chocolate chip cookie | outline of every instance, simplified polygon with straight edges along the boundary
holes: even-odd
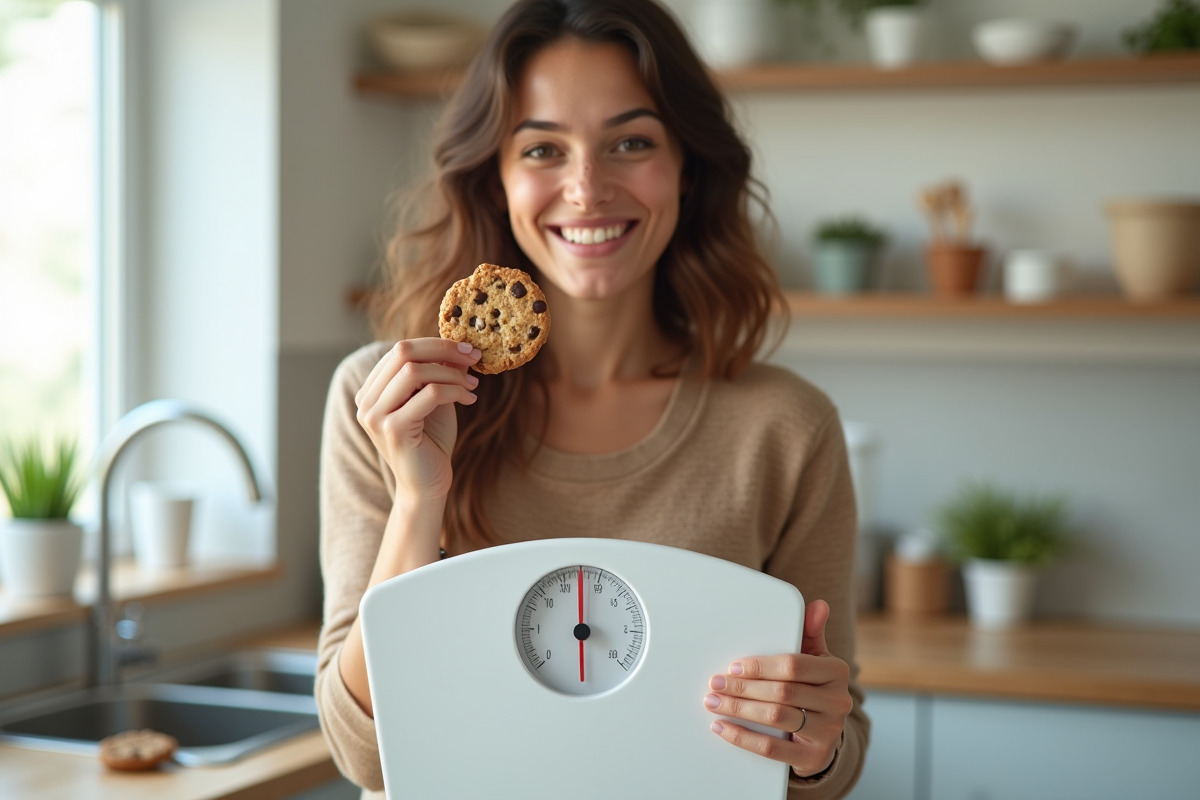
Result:
[[[104,739],[99,744],[99,756],[105,766],[111,769],[123,771],[141,771],[153,769],[173,756],[178,744],[176,739],[166,734],[148,729],[126,731]]]
[[[484,263],[479,265],[471,276],[453,284],[443,298],[439,312],[439,335],[445,339],[469,342],[482,352],[482,357],[473,369],[484,374],[494,374],[523,365],[534,357],[546,341],[550,325],[550,316],[545,296],[528,274],[521,270]]]

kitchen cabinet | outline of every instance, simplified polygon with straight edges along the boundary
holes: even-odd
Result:
[[[872,722],[872,735],[862,778],[851,795],[854,800],[946,800],[1045,797],[1063,798],[1188,797],[1195,795],[1192,763],[1200,733],[1200,630],[1158,629],[1047,620],[1003,631],[976,630],[961,616],[898,625],[883,615],[861,615],[857,624],[860,679],[867,692],[864,708]]]
[[[1196,742],[1200,741],[1200,714],[972,699],[920,694],[870,692],[865,705],[872,722],[872,737],[863,774],[850,796],[851,800],[958,800],[962,798],[1016,799],[1031,797],[1085,797],[1096,800],[1136,797],[1185,797],[1194,794],[1193,764]]]
[[[1033,797],[1084,797],[1097,800],[1137,797],[1180,798],[1196,795],[1195,761],[1200,735],[1200,715],[1104,708],[1011,703],[938,697],[932,700],[929,743],[929,800],[947,800],[978,797],[999,800]]]
[[[871,740],[861,776],[848,800],[916,800],[921,796],[918,781],[924,779],[917,768],[927,760],[928,737],[927,726],[929,699],[918,694],[868,691],[863,706],[871,721]]]

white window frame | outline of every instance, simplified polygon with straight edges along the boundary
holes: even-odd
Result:
[[[139,160],[132,155],[138,152],[140,110],[138,78],[140,61],[139,38],[132,33],[140,23],[143,0],[94,0],[98,10],[97,41],[97,151],[98,155],[97,208],[96,286],[96,375],[94,380],[98,390],[93,422],[100,437],[113,426],[127,407],[135,377],[131,372],[136,360],[133,348],[139,328],[137,281],[139,258],[140,181]]]

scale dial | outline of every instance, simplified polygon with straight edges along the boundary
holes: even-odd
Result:
[[[641,661],[645,649],[647,629],[641,599],[623,580],[611,572],[590,565],[575,565],[558,569],[543,576],[529,588],[518,609],[515,628],[517,651],[527,670],[538,682],[555,691],[575,695],[591,695],[614,689],[629,679]]]

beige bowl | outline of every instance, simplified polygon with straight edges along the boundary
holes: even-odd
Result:
[[[368,23],[367,34],[378,56],[386,65],[399,70],[410,71],[445,69],[464,66],[472,59],[480,47],[485,35],[483,26],[468,18],[431,11],[414,11],[375,19]]]
[[[1194,291],[1200,281],[1200,200],[1121,200],[1108,203],[1106,208],[1111,232],[1116,275],[1123,292],[1133,300],[1157,300]]]

